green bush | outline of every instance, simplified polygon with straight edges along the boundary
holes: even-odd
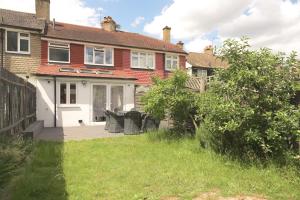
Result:
[[[294,148],[296,141],[299,136],[299,110],[289,103],[294,94],[294,81],[295,75],[293,71],[296,65],[295,54],[293,53],[290,57],[286,57],[282,54],[275,54],[269,49],[252,50],[249,45],[246,38],[239,40],[227,40],[219,52],[221,56],[229,62],[230,67],[225,70],[221,70],[216,73],[215,81],[211,83],[208,91],[200,96],[197,103],[198,107],[198,118],[202,121],[199,132],[200,143],[204,146],[208,146],[218,152],[252,160],[256,159],[267,160],[271,158],[276,159],[286,158],[286,155],[292,155],[296,153]]]
[[[178,134],[182,134],[183,135],[188,132],[191,132],[194,126],[193,123],[195,112],[195,94],[186,88],[186,83],[188,79],[188,75],[183,71],[177,70],[168,78],[163,80],[157,77],[153,77],[153,85],[147,93],[143,96],[142,101],[143,102],[145,111],[150,114],[156,118],[161,120],[167,117],[173,120],[174,128]]]

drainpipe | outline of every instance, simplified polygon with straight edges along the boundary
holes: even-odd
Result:
[[[57,121],[56,118],[57,109],[56,94],[56,78],[54,75],[53,79],[54,77],[54,127],[56,128],[57,127],[56,122]]]
[[[5,30],[1,28],[1,45],[2,43],[1,48],[2,48],[1,55],[1,67],[4,67],[4,32]]]

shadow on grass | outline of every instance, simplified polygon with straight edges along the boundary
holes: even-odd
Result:
[[[20,168],[24,163],[26,158],[31,151],[32,143],[31,141],[27,141],[22,139],[22,138],[17,136],[1,135],[0,138],[0,194],[2,194],[11,178],[15,176]]]
[[[63,162],[64,142],[37,142],[33,144],[33,149],[31,154],[26,162],[24,168],[20,172],[18,176],[13,179],[9,188],[11,199],[22,200],[20,199],[29,200],[41,199],[46,200],[50,199],[61,200],[68,199],[68,195],[66,191],[66,186],[63,169]]]

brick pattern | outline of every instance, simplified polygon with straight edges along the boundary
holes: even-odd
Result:
[[[5,67],[10,71],[17,74],[29,74],[34,73],[38,70],[37,69],[41,62],[41,42],[40,35],[31,33],[30,36],[30,47],[31,51],[30,54],[25,54],[7,53],[5,51],[3,59],[4,67]],[[5,45],[6,44],[1,44],[1,45]],[[1,50],[2,52],[2,47]],[[5,39],[4,42],[5,43]]]
[[[124,49],[114,48],[114,68],[106,67],[107,68],[115,70],[121,70],[125,72],[129,76],[137,78],[136,84],[141,85],[151,85],[151,76],[158,76],[161,78],[166,78],[171,72],[166,71],[164,66],[165,66],[165,53],[155,53],[155,70],[145,69],[135,69],[131,68],[131,54],[129,49]],[[84,65],[84,45],[76,44],[70,44],[70,65]],[[42,49],[41,56],[42,64],[48,64],[48,45],[47,41],[42,41]],[[181,69],[185,69],[185,63],[186,59],[185,56],[179,56],[179,65]],[[93,66],[96,68],[105,68],[105,67]]]

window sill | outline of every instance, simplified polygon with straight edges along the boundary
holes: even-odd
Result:
[[[48,60],[48,63],[52,64],[50,63],[57,64],[70,64],[70,60],[69,62],[59,61],[52,61]]]
[[[77,104],[60,104],[59,103],[58,108],[78,108],[81,106]]]
[[[96,64],[88,63],[84,63],[84,65],[88,66],[101,67],[114,67],[114,65],[112,64]]]
[[[6,51],[6,53],[13,54],[27,55],[30,55],[32,53],[28,52],[19,52],[15,51],[17,52],[13,51]]]
[[[131,69],[138,70],[142,70],[153,71],[156,69],[154,68],[147,68],[135,67],[131,67]]]

